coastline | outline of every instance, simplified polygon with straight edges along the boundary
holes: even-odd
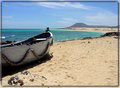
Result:
[[[80,31],[93,32],[98,32],[102,33],[113,32],[118,32],[118,28],[67,28],[61,29],[57,28],[59,29],[51,29],[54,30],[67,30],[71,31],[69,30],[74,31]]]

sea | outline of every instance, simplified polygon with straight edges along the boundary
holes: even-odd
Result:
[[[53,34],[53,36],[54,42],[61,41],[74,40],[78,39],[82,39],[86,37],[98,37],[102,35],[104,35],[104,33],[96,32],[91,32],[81,31],[67,30],[50,30]],[[1,35],[2,41],[11,40],[19,41],[27,39],[31,37],[39,34],[45,32],[45,29],[2,29],[1,31]]]

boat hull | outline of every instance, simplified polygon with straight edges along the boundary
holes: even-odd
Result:
[[[13,45],[10,45],[4,46],[1,48],[2,66],[9,66],[7,65],[16,66],[21,65],[32,62],[33,61],[38,60],[45,56],[45,55],[49,53],[50,45],[51,47],[52,43],[51,45],[53,38],[49,36],[45,37],[44,36],[45,40],[40,40],[44,38],[38,37],[41,35],[39,35],[34,37],[33,37],[25,41],[17,43]],[[30,42],[30,41],[34,39],[38,39],[39,38],[39,40],[32,42],[34,41]]]

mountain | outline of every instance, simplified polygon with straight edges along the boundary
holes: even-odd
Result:
[[[94,25],[88,25],[84,23],[76,23],[71,26],[67,27],[68,28],[75,28],[82,27],[95,28],[117,28],[117,26],[106,26]]]

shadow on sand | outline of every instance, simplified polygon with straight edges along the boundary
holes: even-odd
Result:
[[[33,62],[23,65],[15,67],[7,66],[9,67],[2,67],[2,77],[4,77],[8,75],[12,75],[18,72],[20,72],[24,70],[26,70],[35,66],[39,65],[39,64],[47,62],[49,60],[51,60],[51,58],[54,57],[48,54],[45,56],[44,57],[44,58],[39,59],[41,60],[37,60]]]

